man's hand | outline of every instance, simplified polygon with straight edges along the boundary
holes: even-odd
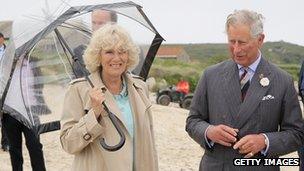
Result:
[[[239,149],[239,153],[243,154],[247,154],[245,156],[245,158],[249,158],[254,156],[257,153],[266,148],[265,139],[265,137],[261,134],[250,134],[252,135],[247,135],[240,139],[233,147],[235,149]]]
[[[238,129],[235,129],[225,125],[217,125],[215,126],[210,126],[207,131],[206,134],[207,138],[216,143],[218,143],[222,145],[230,147],[233,143],[237,141],[236,135],[237,136]]]

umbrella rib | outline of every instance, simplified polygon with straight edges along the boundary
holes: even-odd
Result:
[[[26,57],[25,55],[21,61],[20,72],[19,70],[20,76],[19,76],[20,78],[19,83],[20,87],[21,95],[24,107],[25,107],[27,116],[28,116],[30,124],[33,126],[35,125],[34,122],[32,115],[32,113],[30,113],[27,111],[31,109],[27,109],[27,107],[25,103],[25,97],[24,97],[22,80],[24,78],[22,74],[23,72],[23,63],[26,58]],[[28,97],[28,94],[27,95]]]
[[[61,61],[64,66],[66,74],[69,76],[70,80],[72,80],[72,79],[69,73],[68,74],[68,70],[62,58],[62,57],[59,52],[57,43],[56,42],[55,36],[53,35],[52,34],[53,37],[56,49],[57,52]],[[62,47],[63,49],[65,48],[63,47]],[[67,55],[66,52],[65,54]]]
[[[26,73],[27,75],[25,80],[26,82],[26,86],[27,100],[30,114],[30,118],[33,125],[35,125],[33,115],[32,110],[30,106],[31,106],[30,101],[30,95],[29,88],[30,90],[29,79],[28,81],[30,70],[28,69],[31,69],[29,65],[29,60],[27,60],[26,63]],[[22,69],[21,70],[22,72]]]
[[[67,53],[66,51],[68,50],[70,54],[71,55],[73,60],[74,60],[73,57],[74,59],[74,55],[69,48],[70,47],[66,47],[69,46],[63,42],[65,40],[62,40],[63,38],[57,28],[56,27],[55,32],[58,38],[59,42],[61,45],[65,54],[70,65],[71,67],[72,65],[72,64],[70,60],[69,61]],[[73,67],[72,68],[73,73],[74,71],[74,75],[76,75],[76,74]]]
[[[91,36],[92,33],[88,30],[85,29],[87,28],[83,28],[80,26],[72,25],[74,24],[64,22],[64,24],[69,25],[67,26],[61,25],[61,27],[73,29],[75,28],[76,30],[85,32],[86,33]],[[67,27],[70,26],[72,27]]]
[[[69,6],[69,4],[67,4],[68,3],[63,0],[61,0],[62,2],[58,7],[53,13],[52,16],[54,16],[54,15],[58,10],[59,12],[60,7],[63,6],[62,10],[58,13],[61,14],[62,14],[64,10],[65,5],[64,7],[63,5],[65,4],[67,6]],[[69,0],[69,1],[70,1],[71,0]]]

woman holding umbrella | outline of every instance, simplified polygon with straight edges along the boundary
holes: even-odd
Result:
[[[95,31],[89,45],[84,54],[84,59],[87,69],[91,73],[89,77],[95,88],[91,88],[89,82],[82,77],[71,82],[65,97],[63,113],[61,121],[62,126],[61,131],[60,138],[63,149],[67,152],[75,155],[72,170],[101,170],[105,171],[138,170],[153,171],[158,170],[157,158],[154,139],[151,112],[150,108],[151,104],[148,97],[148,91],[146,85],[139,77],[132,75],[129,71],[137,65],[138,61],[139,48],[134,44],[129,35],[123,28],[115,24],[108,24]],[[106,151],[100,144],[101,137],[105,139],[107,144],[117,144],[120,138],[109,117],[102,104],[105,103],[112,112],[116,115],[119,125],[125,136],[125,143],[123,147],[116,151]]]

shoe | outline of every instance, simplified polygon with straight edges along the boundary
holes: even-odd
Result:
[[[2,150],[6,152],[10,151],[9,150],[9,146],[7,145],[3,146],[2,145]]]

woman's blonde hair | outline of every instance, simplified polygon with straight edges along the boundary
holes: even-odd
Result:
[[[116,49],[122,50],[127,52],[129,56],[128,58],[127,65],[127,70],[130,70],[134,68],[138,64],[139,58],[139,50],[138,46],[134,43],[127,31],[120,26],[116,24],[110,23],[103,26],[94,32],[89,44],[87,48],[84,53],[84,60],[86,67],[90,73],[97,71],[101,66],[101,51],[104,50],[108,50],[118,48]]]

